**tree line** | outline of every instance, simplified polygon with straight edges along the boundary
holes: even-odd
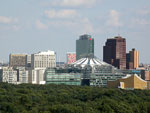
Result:
[[[0,83],[0,113],[150,113],[150,91],[148,90],[125,90],[117,89],[101,88],[97,87],[81,86],[76,86],[58,85],[52,84],[46,85],[42,85],[24,84],[16,85],[5,83]]]

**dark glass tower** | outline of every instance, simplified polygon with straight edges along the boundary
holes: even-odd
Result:
[[[79,39],[77,40],[76,41],[76,60],[78,60],[85,57],[90,56],[94,56],[94,40],[90,35],[84,34],[86,35],[81,35]]]
[[[103,58],[104,62],[106,62],[118,68],[119,69],[126,69],[126,39],[119,36],[118,36],[114,38],[107,39],[107,43],[106,41],[104,48],[103,46]]]

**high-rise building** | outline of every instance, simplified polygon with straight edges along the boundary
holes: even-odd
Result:
[[[9,66],[12,67],[25,67],[26,63],[26,55],[24,54],[10,54],[9,57]]]
[[[133,49],[131,50],[133,51],[128,51],[130,52],[126,54],[126,65],[127,69],[135,69],[139,67],[139,52],[137,50]]]
[[[48,51],[46,52],[42,52],[36,53],[31,55],[31,67],[32,69],[39,68],[55,67],[56,67],[56,55],[54,51]]]
[[[67,55],[67,64],[70,64],[75,62],[76,60],[76,53],[74,52],[68,52]]]
[[[78,60],[85,57],[89,55],[94,55],[94,39],[90,36],[92,35],[88,35],[87,34],[80,36],[81,37],[77,40],[76,41],[76,60]]]
[[[108,41],[106,42],[104,47],[103,48],[103,58],[104,62],[106,62],[120,69],[126,69],[126,39],[121,37],[122,36],[118,36],[114,38],[110,38],[106,40]]]

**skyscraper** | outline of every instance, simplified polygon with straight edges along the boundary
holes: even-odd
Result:
[[[133,49],[131,50],[133,51],[128,51],[130,52],[126,54],[126,60],[127,58],[126,62],[127,60],[127,66],[126,64],[128,70],[129,69],[135,69],[139,67],[139,52],[137,50]]]
[[[104,48],[103,46],[103,58],[104,62],[106,62],[120,69],[126,69],[126,39],[121,37],[122,36],[116,36],[115,38],[111,38],[107,39],[107,43],[106,41]]]
[[[78,60],[89,55],[94,55],[94,40],[91,36],[91,35],[84,34],[86,35],[81,35],[79,39],[77,40],[76,41],[76,60]]]

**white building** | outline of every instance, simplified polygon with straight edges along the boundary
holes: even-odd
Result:
[[[26,67],[31,67],[31,55],[26,55]]]
[[[28,71],[24,69],[26,68],[24,67],[18,67],[15,69],[17,72],[17,84],[26,83],[28,83]]]
[[[33,69],[40,68],[55,67],[56,67],[56,55],[54,51],[50,51],[50,50],[46,52],[42,52],[36,53],[31,55],[31,68]]]
[[[29,78],[28,79],[29,83],[34,84],[45,84],[45,79],[44,72],[45,74],[45,69],[32,69],[28,70],[29,74]]]
[[[15,69],[14,71],[12,67],[2,67],[0,70],[0,82],[5,82],[15,84],[17,84],[17,72]]]
[[[29,83],[36,84],[45,84],[45,76],[44,78],[45,69],[49,67],[50,68],[56,67],[56,55],[54,51],[47,50],[49,51],[45,52],[41,52],[33,54],[31,54],[31,68],[29,69],[28,70],[29,75],[28,80]]]

